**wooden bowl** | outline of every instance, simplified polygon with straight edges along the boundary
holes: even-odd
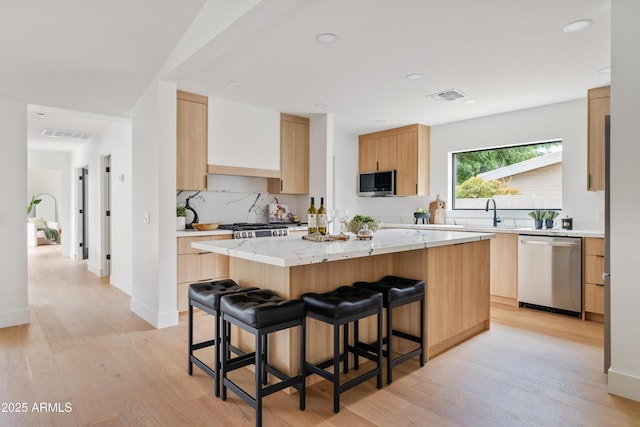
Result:
[[[218,228],[220,224],[219,222],[215,223],[202,223],[204,224],[196,223],[192,224],[192,226],[195,230],[200,231],[210,231],[218,229]]]

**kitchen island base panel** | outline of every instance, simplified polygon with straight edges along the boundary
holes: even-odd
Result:
[[[410,277],[426,281],[426,360],[489,328],[490,240],[479,240],[472,242],[327,262],[287,267],[282,267],[230,256],[230,276],[241,286],[256,286],[271,290],[288,299],[297,298],[305,292],[328,292],[342,285],[348,285],[358,281],[375,281],[387,275]],[[269,358],[277,368],[288,374],[299,369],[297,346],[298,330],[276,332],[270,339]],[[332,327],[308,318],[307,327],[307,357],[310,362],[319,362],[332,356],[327,344],[333,340]],[[393,323],[398,329],[417,334],[419,329],[415,319],[420,317],[417,303],[395,309]],[[374,340],[375,321],[367,319],[361,323],[361,340],[365,342]],[[253,341],[234,330],[234,342],[238,342],[241,348],[251,349]]]

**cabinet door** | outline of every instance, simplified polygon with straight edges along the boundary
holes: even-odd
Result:
[[[585,294],[584,298],[585,304],[584,310],[591,313],[604,314],[604,287],[593,284],[587,283],[586,282],[584,290]]]
[[[509,233],[496,233],[496,237],[492,239],[490,244],[491,262],[491,286],[490,293],[494,302],[502,303],[517,306],[517,265],[518,235]]]
[[[189,282],[193,282],[228,277],[229,273],[229,262],[227,256],[213,253],[198,253],[200,254],[178,255],[178,283]]]
[[[359,172],[362,173],[373,172],[377,171],[377,147],[376,139],[369,139],[363,140],[362,138],[359,142]]]
[[[397,135],[390,135],[375,139],[376,145],[376,156],[379,171],[388,171],[397,169]]]
[[[427,310],[428,341],[430,346],[437,344],[463,331],[463,314],[462,277],[460,273],[462,268],[462,244],[428,248],[427,267],[427,301],[438,301],[438,304],[429,304],[429,310]]]
[[[588,115],[588,191],[599,191],[604,190],[605,182],[604,183],[605,121],[605,116],[610,115],[610,87],[606,87],[593,89],[589,90]]]
[[[602,277],[604,270],[604,239],[600,238],[583,238],[583,277],[584,285],[583,289],[584,303],[584,312],[589,313],[604,314],[604,280]],[[602,321],[597,318],[589,318],[587,314],[584,316],[589,320],[595,320]]]
[[[207,190],[207,110],[206,97],[178,91],[177,108],[177,176],[176,189],[181,190]]]
[[[398,135],[397,148],[397,155],[396,194],[401,196],[418,195],[418,155],[417,132],[406,132]]]
[[[461,247],[462,273],[462,299],[463,329],[467,329],[489,320],[490,316],[490,265],[489,261],[490,251],[490,241],[484,240],[456,246]]]
[[[306,123],[283,120],[281,122],[281,161],[280,165],[281,175],[281,193],[292,194],[308,194],[309,190],[309,129],[308,118]]]
[[[268,178],[267,192],[274,194],[308,194],[309,190],[309,119],[307,118],[285,114],[281,114],[280,129],[280,178]]]

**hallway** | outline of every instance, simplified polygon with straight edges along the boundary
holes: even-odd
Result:
[[[214,397],[212,380],[196,368],[191,378],[186,371],[186,314],[180,315],[180,326],[155,330],[129,310],[129,297],[87,271],[85,262],[76,262],[60,256],[59,245],[29,248],[29,298],[31,309],[31,325],[0,329],[0,425],[5,426],[253,426],[254,411],[232,393],[226,402]],[[492,307],[492,325],[490,330],[431,360],[421,370],[416,360],[397,366],[393,384],[377,390],[373,379],[345,393],[341,413],[333,415],[330,388],[325,380],[308,388],[307,408],[303,413],[297,409],[297,396],[278,393],[265,399],[264,424],[286,426],[425,426],[506,426],[531,425],[640,426],[640,404],[607,394],[606,375],[602,374],[602,325],[540,312]],[[196,340],[211,332],[211,318],[197,313]]]

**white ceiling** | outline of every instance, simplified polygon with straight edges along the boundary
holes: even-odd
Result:
[[[597,72],[610,64],[610,0],[263,0],[244,0],[236,4],[260,3],[249,13],[173,71],[180,89],[295,114],[333,113],[337,128],[357,134],[417,122],[433,125],[586,97],[586,89],[610,83],[610,75]],[[136,100],[161,67],[206,0],[112,0],[106,2],[27,0],[4,0],[0,18],[0,97],[20,99],[37,105],[116,116],[128,116]],[[425,96],[454,87],[477,101],[473,104],[437,102]],[[594,24],[578,33],[563,33],[562,26],[580,19],[591,19]],[[329,45],[316,43],[315,35],[325,32],[335,33],[339,40]],[[404,78],[411,72],[424,75],[419,81]],[[227,81],[243,81],[242,87],[229,87]]]

